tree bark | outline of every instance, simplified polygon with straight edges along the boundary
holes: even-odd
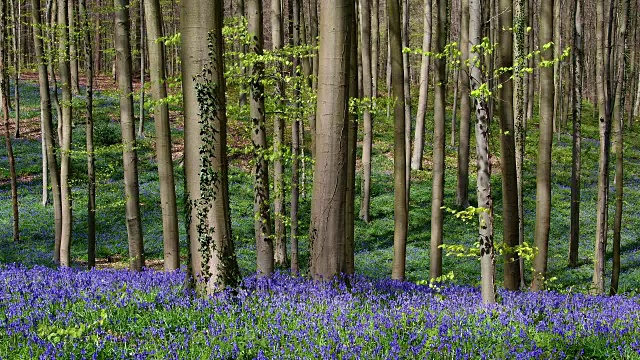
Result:
[[[69,56],[71,76],[71,88],[73,94],[79,94],[79,84],[78,63],[78,59],[76,46],[78,42],[76,37],[75,14],[75,0],[67,0],[68,21],[69,27],[68,26],[69,38]]]
[[[407,210],[410,196],[411,159],[411,107],[410,84],[410,71],[409,54],[402,50],[409,47],[409,0],[403,0],[402,11],[402,45],[400,51],[402,55],[403,64],[403,83],[404,91],[403,95],[405,126],[404,125],[405,157],[405,164],[404,168],[405,174],[405,198]],[[406,215],[408,218],[408,209]]]
[[[138,126],[137,137],[142,138],[146,135],[144,134],[145,116],[145,74],[146,70],[145,51],[145,19],[144,0],[140,0],[140,4],[139,13],[140,17],[139,22],[139,34],[140,39],[139,43],[140,57],[140,88],[139,109]]]
[[[130,27],[128,10],[129,0],[114,0],[116,10],[115,25],[117,76],[120,95],[120,112],[123,148],[124,181],[126,204],[125,209],[128,241],[129,245],[129,266],[131,270],[141,271],[145,264],[143,237],[140,210],[138,175],[138,161],[136,147],[135,120],[134,118],[132,76],[131,50],[129,41]]]
[[[569,267],[576,267],[578,264],[579,244],[580,232],[580,214],[581,172],[581,134],[582,100],[583,62],[583,41],[582,18],[582,6],[583,0],[575,0],[575,11],[574,32],[572,58],[574,71],[573,74],[573,83],[574,95],[572,105],[573,128],[571,194],[571,215],[570,235],[569,258]]]
[[[469,69],[467,63],[469,56],[469,0],[461,0],[461,17],[460,40],[461,44],[460,85],[461,96],[460,113],[459,142],[457,152],[458,157],[457,162],[457,176],[456,199],[456,205],[460,207],[465,208],[469,206],[468,191],[469,193],[469,161],[470,139],[470,125],[471,111],[469,83]]]
[[[283,143],[284,139],[284,119],[277,114],[274,117],[273,150],[275,154],[274,161],[274,200],[274,237],[273,241],[274,249],[274,259],[275,265],[286,267],[288,264],[287,250],[285,237],[284,188],[284,174],[283,153],[284,147]],[[276,52],[284,46],[283,7],[281,0],[271,0],[271,15],[272,49]],[[286,106],[284,97],[285,95],[285,86],[284,79],[276,81],[276,92],[280,99],[281,106]],[[298,24],[293,26],[293,31],[298,33],[299,38],[300,25],[298,20]],[[282,64],[277,64],[278,72],[283,75]]]
[[[394,251],[392,269],[392,279],[399,280],[405,280],[406,246],[408,223],[408,213],[407,180],[405,173],[407,165],[405,161],[406,118],[404,101],[405,97],[405,80],[403,68],[400,8],[399,0],[387,0],[387,11],[388,17],[391,66],[391,81],[394,104]]]
[[[543,67],[540,71],[541,94],[540,99],[540,138],[538,146],[538,155],[536,181],[536,221],[534,237],[534,246],[538,251],[533,260],[533,281],[531,287],[532,291],[539,291],[545,288],[548,254],[548,246],[550,223],[551,201],[551,154],[553,130],[554,93],[553,72],[553,67]],[[540,22],[539,45],[540,49],[553,40],[553,16],[554,0],[543,0],[540,4]],[[541,57],[545,60],[554,59],[553,47],[541,52]]]
[[[357,111],[348,113],[347,136],[347,158],[345,216],[345,248],[343,273],[351,275],[355,274],[355,193],[356,157],[357,141],[358,119]],[[359,98],[358,89],[358,42],[357,31],[356,16],[352,16],[349,30],[350,34],[349,39],[350,43],[349,68],[349,79],[348,90],[350,99],[354,99]],[[353,1],[354,10],[354,14],[358,13],[356,10],[358,1]],[[370,66],[370,62],[366,62],[362,59],[362,67]]]
[[[20,91],[19,93],[20,63],[19,59],[20,53],[20,35],[19,30],[22,20],[16,15],[19,11],[19,0],[10,0],[12,24],[13,22],[12,31],[12,62],[14,67],[13,71],[14,87],[14,98],[15,102],[14,107],[15,127],[14,134],[14,138],[20,138],[20,118],[21,114],[20,107]]]
[[[431,221],[430,275],[431,280],[442,276],[442,250],[440,247],[443,243],[443,216],[441,207],[443,206],[444,190],[445,155],[444,151],[445,143],[445,122],[446,88],[445,59],[437,58],[434,61],[436,70],[435,85],[434,122],[433,155],[433,175]],[[437,7],[435,33],[436,45],[434,51],[437,55],[444,51],[446,36],[446,29],[447,7],[446,0],[437,0]]]
[[[191,280],[199,280],[195,285],[200,292],[211,293],[227,286],[234,286],[240,278],[232,239],[228,187],[228,178],[225,85],[223,74],[223,47],[222,38],[223,0],[196,1],[192,0],[184,0],[180,3],[182,19],[193,19],[188,23],[182,21],[180,30],[182,38],[181,57],[182,63],[185,128],[185,145],[184,164],[186,193],[187,237],[189,248],[189,266],[188,270]],[[208,43],[202,40],[207,37]],[[211,48],[211,59],[208,54]]]
[[[251,76],[250,87],[250,114],[252,126],[252,139],[255,165],[253,169],[254,185],[254,205],[255,219],[254,224],[257,254],[257,271],[260,276],[269,276],[273,271],[274,264],[273,241],[271,234],[271,224],[269,202],[269,185],[267,161],[265,157],[267,148],[265,121],[264,94],[264,86],[262,82],[264,75],[264,63],[257,61],[252,64],[250,71]],[[263,31],[262,0],[248,0],[246,4],[248,31],[252,38],[252,52],[259,56],[263,54]]]
[[[365,107],[363,114],[363,126],[364,132],[362,148],[362,158],[363,174],[362,179],[363,183],[362,188],[362,199],[359,217],[368,223],[370,221],[371,157],[373,142],[373,126],[372,115],[368,107]],[[370,0],[360,0],[362,4],[361,17],[361,37],[363,72],[363,92],[364,98],[373,102],[373,97],[375,94],[373,91],[373,82],[375,75],[372,70],[373,57],[372,56],[372,39]]]
[[[520,286],[520,267],[519,257],[515,249],[519,243],[518,191],[512,184],[517,184],[514,127],[513,100],[513,82],[512,78],[513,70],[501,71],[499,78],[500,87],[498,91],[500,119],[500,139],[502,178],[503,215],[504,267],[504,287],[509,290],[517,290]],[[502,30],[500,32],[498,61],[496,65],[496,69],[511,69],[513,65],[513,35],[511,31]],[[499,29],[511,29],[513,25],[512,0],[500,0],[499,17]]]
[[[340,273],[344,262],[346,181],[348,105],[347,100],[349,52],[349,24],[353,15],[353,2],[349,0],[329,0],[321,2],[320,43],[326,44],[319,49],[318,97],[317,120],[316,126],[317,146],[311,210],[310,238],[311,246],[311,274],[314,279],[329,279]]]
[[[421,62],[419,95],[416,120],[416,126],[414,134],[414,144],[411,162],[411,169],[416,170],[421,170],[424,150],[425,119],[428,105],[428,88],[429,82],[430,56],[423,54]],[[423,23],[424,29],[422,49],[425,54],[431,51],[432,24],[432,11],[431,0],[425,0],[424,4]]]
[[[378,84],[378,77],[379,73],[378,66],[379,57],[380,39],[379,9],[379,0],[372,0],[371,13],[371,63],[372,85],[372,96],[377,98]]]
[[[71,187],[69,183],[70,171],[70,154],[72,138],[72,131],[71,84],[70,69],[68,57],[69,51],[69,43],[67,28],[68,23],[67,18],[67,0],[58,0],[58,23],[59,29],[64,29],[59,32],[58,42],[59,40],[58,57],[62,96],[62,103],[60,104],[62,117],[57,120],[63,125],[60,133],[61,155],[61,169],[60,173],[61,187],[61,198],[62,220],[61,240],[59,257],[61,266],[68,267],[71,265],[71,259],[70,250],[72,231],[72,198]]]
[[[163,225],[164,269],[168,271],[178,269],[180,265],[178,221],[174,175],[172,157],[172,144],[168,105],[164,100],[167,96],[165,66],[166,62],[164,42],[158,40],[162,35],[163,19],[159,0],[144,0],[145,12],[145,20],[147,28],[147,44],[149,51],[150,75],[152,96],[155,104],[154,111],[154,118],[156,137],[156,154],[157,158]]]
[[[516,177],[518,217],[518,246],[524,245],[524,217],[522,165],[524,161],[525,147],[525,118],[526,108],[525,87],[526,73],[522,72],[523,65],[526,60],[525,45],[526,20],[525,5],[523,0],[514,0],[514,39],[515,47],[514,58],[516,59],[515,74],[513,85],[514,92],[513,97],[514,129]],[[519,288],[525,288],[524,271],[524,260],[519,256]]]

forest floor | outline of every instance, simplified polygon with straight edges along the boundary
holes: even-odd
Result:
[[[32,75],[26,75],[21,83],[21,138],[13,140],[20,182],[19,187],[21,243],[11,242],[11,208],[5,147],[0,149],[0,236],[0,263],[19,263],[26,266],[43,265],[52,266],[53,234],[52,206],[42,206],[42,177],[39,135],[39,93]],[[549,258],[549,289],[588,290],[591,282],[595,233],[595,212],[598,156],[598,132],[592,105],[584,103],[583,130],[580,260],[577,268],[567,268],[569,232],[571,157],[571,139],[567,128],[554,136],[552,160],[552,207]],[[128,249],[125,224],[118,108],[118,95],[112,78],[101,76],[95,100],[96,163],[98,171],[97,198],[97,247],[99,267],[124,267]],[[371,220],[369,224],[356,220],[356,273],[381,280],[390,276],[393,238],[393,184],[392,173],[393,123],[382,114],[375,119],[374,132]],[[252,188],[249,167],[250,156],[246,149],[249,143],[248,122],[232,118],[229,122],[230,190],[233,236],[242,273],[247,276],[255,271]],[[625,132],[625,187],[622,238],[622,261],[621,290],[629,293],[640,292],[640,162],[640,135],[634,130]],[[416,281],[428,279],[431,195],[430,147],[434,124],[427,120],[424,170],[412,172],[407,261],[407,280]],[[145,137],[138,140],[139,175],[145,247],[149,268],[162,268],[162,229],[156,166],[154,152],[154,127],[150,115],[145,122]],[[83,267],[86,262],[86,163],[83,97],[77,95],[74,99],[74,116],[72,174],[74,212],[72,254],[76,267]],[[538,136],[536,118],[527,132],[527,148],[524,166],[525,240],[532,245],[535,217],[535,172]],[[479,284],[479,264],[476,259],[445,252],[444,273],[451,273],[454,283],[474,285]],[[471,248],[475,246],[477,230],[474,222],[464,222],[447,212],[444,227],[444,243]],[[182,199],[184,191],[182,162],[183,128],[179,108],[172,105],[172,132],[174,143],[174,162],[178,199]],[[499,141],[492,135],[491,150],[494,154],[492,183],[494,200],[496,241],[502,242],[502,199],[499,169]],[[308,262],[308,244],[305,236],[309,218],[312,170],[307,161],[304,192],[301,203],[301,263]],[[456,147],[447,140],[446,154],[445,205],[455,209]],[[470,203],[475,204],[475,164],[470,165]],[[613,219],[615,194],[612,165],[610,208],[610,224]],[[186,254],[183,216],[180,216],[182,254]],[[501,283],[502,260],[497,258],[497,281]],[[356,210],[360,205],[360,186],[356,186]],[[610,245],[608,251],[607,275],[611,272]],[[531,264],[526,260],[527,279],[530,279]],[[497,121],[493,121],[492,132],[497,133]],[[475,159],[475,149],[471,148],[471,160]],[[139,103],[136,92],[135,107]],[[446,126],[450,132],[450,118]],[[179,200],[180,213],[183,205]]]

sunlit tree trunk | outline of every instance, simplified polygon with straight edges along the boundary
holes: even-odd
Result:
[[[160,190],[163,230],[164,264],[164,270],[174,270],[180,267],[179,247],[179,235],[174,173],[173,169],[171,132],[168,105],[164,100],[167,96],[165,66],[165,50],[164,43],[157,40],[163,36],[162,30],[163,20],[159,0],[144,0],[145,12],[145,20],[147,28],[147,43],[149,54],[151,89],[155,104],[154,111],[154,116],[156,144],[156,152]]]
[[[141,0],[139,10],[140,19],[139,20],[139,36],[140,64],[140,83],[139,106],[138,126],[137,135],[140,138],[144,137],[145,115],[145,75],[146,70],[145,51],[146,53],[145,40],[146,36],[145,31],[145,14],[144,0]]]
[[[71,187],[69,182],[70,172],[70,157],[72,130],[71,83],[69,59],[68,60],[69,50],[67,24],[67,0],[58,0],[58,27],[59,31],[58,40],[59,44],[58,53],[58,58],[62,95],[62,100],[60,105],[62,118],[58,118],[58,122],[63,125],[60,132],[61,169],[60,173],[61,187],[62,225],[60,251],[60,265],[68,268],[71,264],[71,258],[70,249],[72,233],[72,198]]]
[[[575,11],[574,32],[572,58],[574,71],[572,85],[574,93],[572,105],[573,128],[572,163],[571,192],[571,218],[569,256],[569,267],[576,267],[578,264],[580,230],[580,220],[581,166],[581,135],[582,101],[583,61],[583,42],[582,19],[582,6],[583,0],[575,0]]]
[[[223,76],[223,44],[222,40],[223,0],[184,0],[180,2],[181,18],[193,20],[188,23],[181,22],[182,50],[181,58],[182,68],[185,127],[185,143],[184,164],[186,193],[187,237],[189,249],[189,265],[188,270],[192,280],[199,280],[196,284],[198,291],[210,293],[228,286],[234,286],[240,278],[232,239],[228,189],[227,130],[225,91],[225,80]],[[202,41],[207,38],[211,30],[209,41]],[[205,66],[211,72],[204,72]]]
[[[544,290],[547,268],[551,205],[551,154],[553,130],[554,93],[553,72],[553,67],[543,67],[540,71],[541,90],[540,95],[540,137],[538,145],[538,154],[536,180],[536,218],[534,238],[534,246],[538,249],[533,261],[533,281],[530,289],[537,291]],[[540,20],[539,45],[540,49],[553,40],[553,16],[554,0],[543,0],[540,4]],[[553,46],[541,52],[541,58],[548,61],[554,57]]]
[[[414,135],[414,144],[411,163],[411,169],[416,170],[421,170],[424,148],[425,121],[428,105],[428,90],[430,63],[431,57],[426,55],[422,55],[420,74],[420,81],[418,105],[417,109],[416,124]],[[424,29],[422,49],[425,53],[431,51],[432,23],[432,11],[431,0],[425,0],[424,3],[423,25]]]
[[[319,48],[318,96],[317,121],[316,126],[317,146],[311,210],[310,238],[311,246],[311,274],[314,279],[329,279],[341,272],[344,263],[346,179],[348,106],[347,100],[349,54],[349,26],[353,12],[353,0],[327,0],[321,2],[320,43],[325,44]]]
[[[374,61],[372,57],[372,46],[371,15],[370,0],[360,0],[362,4],[361,9],[361,37],[363,72],[363,94],[365,99],[372,99],[374,95],[372,82],[376,75],[372,70],[372,64]],[[360,216],[365,222],[369,222],[370,209],[371,169],[371,156],[373,141],[373,128],[372,115],[369,109],[365,108],[363,115],[363,126],[364,132],[362,148],[362,160],[363,174],[362,179],[363,183],[362,188],[362,198],[360,212]]]
[[[434,61],[436,70],[435,83],[434,124],[433,153],[433,175],[431,221],[430,273],[430,278],[434,279],[442,276],[442,250],[440,247],[443,242],[443,216],[441,207],[444,205],[444,181],[445,163],[444,159],[445,135],[446,78],[445,69],[445,64],[446,60],[442,58],[436,58]],[[444,50],[446,38],[446,27],[447,9],[446,0],[437,0],[436,6],[437,12],[435,17],[436,19],[435,34],[436,44],[434,52],[438,54]]]

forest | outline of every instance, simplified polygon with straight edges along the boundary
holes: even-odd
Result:
[[[361,359],[640,359],[640,53],[639,0],[118,0],[0,0],[0,133],[0,163],[0,359]]]

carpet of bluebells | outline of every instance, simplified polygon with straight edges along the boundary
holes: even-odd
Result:
[[[481,307],[479,289],[452,285],[439,288],[387,280],[375,281],[359,277],[352,278],[347,282],[316,283],[282,274],[263,279],[247,278],[239,288],[226,291],[207,298],[200,298],[184,288],[184,272],[163,273],[148,270],[140,273],[112,270],[58,270],[42,267],[0,266],[0,359],[221,359],[307,358],[328,359],[384,359],[403,358],[450,359],[477,359],[640,358],[640,297],[597,297],[574,293],[562,294],[550,292],[499,292],[499,305]]]

